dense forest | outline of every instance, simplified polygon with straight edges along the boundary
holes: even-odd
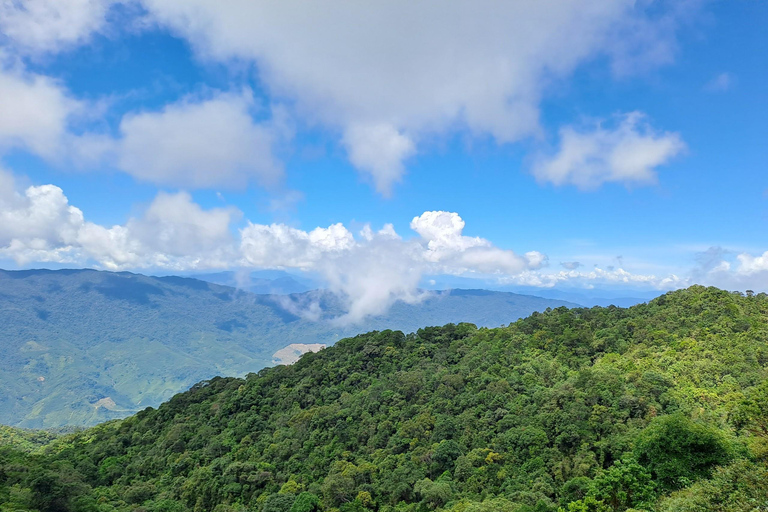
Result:
[[[734,293],[698,286],[668,294],[633,308],[552,309],[493,330],[462,324],[422,329],[408,336],[398,331],[373,332],[344,340],[318,353],[305,355],[294,365],[265,369],[244,379],[216,378],[198,384],[155,409],[55,439],[41,448],[20,450],[18,445],[0,448],[0,510],[85,511],[423,512],[442,509],[450,512],[648,511],[756,511],[768,508],[768,295]]]

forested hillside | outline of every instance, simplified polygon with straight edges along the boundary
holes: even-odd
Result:
[[[175,277],[152,277],[129,273],[98,272],[93,270],[27,271],[0,271],[0,391],[0,423],[36,428],[94,424],[110,419],[121,418],[149,406],[155,406],[198,381],[218,375],[241,376],[272,364],[273,353],[291,344],[316,343],[331,344],[343,337],[370,330],[389,328],[411,331],[425,325],[441,325],[451,321],[466,321],[489,326],[503,325],[534,312],[569,303],[510,293],[463,290],[437,294],[418,304],[396,303],[386,316],[370,318],[359,324],[339,325],[328,320],[341,312],[337,297],[321,292],[284,296],[258,295],[194,279]],[[312,320],[304,319],[300,313],[314,303],[321,304],[325,316]]]
[[[295,365],[265,369],[244,379],[218,378],[202,382],[159,407],[58,440],[31,457],[7,449],[0,454],[0,506],[3,510],[78,511],[179,511],[340,512],[449,510],[456,512],[624,511],[630,508],[661,511],[753,511],[768,508],[768,295],[745,296],[712,288],[692,287],[631,308],[556,309],[522,319],[504,328],[487,329],[465,324],[423,329],[408,335],[394,331],[373,332],[340,341],[334,347],[302,357]]]

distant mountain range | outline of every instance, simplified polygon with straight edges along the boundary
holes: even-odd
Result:
[[[0,271],[0,415],[0,423],[33,428],[87,425],[128,415],[147,406],[154,406],[201,380],[218,375],[241,376],[281,361],[287,362],[308,345],[331,344],[344,337],[372,330],[394,329],[410,332],[424,326],[463,322],[492,327],[507,324],[533,312],[561,306],[571,307],[577,304],[525,295],[483,290],[456,290],[435,294],[418,304],[396,303],[386,315],[367,319],[363,324],[340,326],[327,320],[341,313],[339,300],[327,292],[315,290],[291,295],[261,295],[196,279],[171,276],[152,277],[124,272],[118,273],[89,270],[48,270]],[[298,306],[319,302],[325,315],[313,322],[296,314]],[[214,274],[209,279],[233,277]]]
[[[240,289],[257,294],[290,294],[306,292],[320,287],[314,281],[278,270],[265,270],[244,272],[226,271],[216,273],[198,274],[189,277],[204,281]]]

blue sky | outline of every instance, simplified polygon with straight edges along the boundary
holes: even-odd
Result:
[[[735,289],[768,289],[767,191],[768,5],[764,2],[523,2],[466,4],[435,2],[305,3],[219,2],[168,0],[34,0],[0,5],[0,263],[6,268],[77,266],[164,273],[246,268],[277,268],[318,273],[366,314],[398,299],[418,300],[418,284],[444,273],[512,286],[665,290],[700,282]]]

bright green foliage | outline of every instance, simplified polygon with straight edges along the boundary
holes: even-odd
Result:
[[[33,430],[23,429],[0,425],[0,446],[6,446],[11,447],[16,450],[29,453],[49,444],[59,437],[60,434],[52,431],[42,430]]]
[[[315,495],[308,492],[303,492],[299,494],[291,508],[290,512],[316,512],[320,510],[320,499]]]
[[[746,397],[733,413],[731,418],[735,425],[743,430],[749,437],[748,443],[752,451],[755,456],[764,460],[768,460],[768,379],[760,385],[753,388],[748,392]]]
[[[639,436],[635,444],[635,453],[639,462],[649,469],[660,486],[667,490],[679,489],[700,478],[708,476],[714,466],[726,463],[731,455],[729,446],[723,434],[717,429],[691,420],[681,414],[674,414],[667,416],[656,418],[650,424]]]
[[[589,496],[581,500],[569,503],[567,508],[567,512],[611,512],[613,509],[602,501],[590,496]],[[559,511],[563,511],[562,507]]]
[[[624,510],[631,508],[642,508],[653,503],[656,497],[655,491],[656,485],[652,480],[650,471],[632,459],[623,459],[615,462],[610,468],[597,474],[594,479],[589,494],[597,500],[601,501],[613,511]]]
[[[728,466],[717,469],[711,479],[700,481],[685,489],[674,493],[668,497],[661,500],[657,508],[657,512],[694,512],[714,510],[721,512],[747,512],[768,510],[768,468],[764,465],[758,464],[742,459]]]
[[[627,509],[748,511],[768,501],[766,464],[749,446],[758,435],[760,393],[768,375],[768,296],[748,296],[695,286],[632,308],[554,309],[493,330],[465,324],[423,329],[408,335],[395,331],[373,332],[340,341],[334,347],[302,357],[295,365],[263,370],[244,379],[216,378],[200,383],[159,407],[56,440],[40,456],[0,450],[0,510],[31,509],[43,483],[55,491],[51,496],[67,511],[97,505],[99,512],[174,510],[229,512],[427,512],[433,510],[488,512],[622,511]]]

